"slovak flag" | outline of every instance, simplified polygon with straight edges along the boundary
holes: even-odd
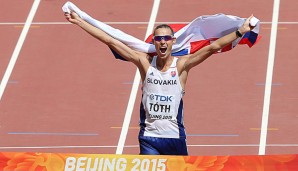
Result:
[[[235,16],[222,14],[217,14],[213,15],[206,15],[198,17],[188,24],[169,24],[173,29],[175,33],[176,41],[172,48],[172,56],[180,56],[194,53],[203,47],[210,44],[217,39],[221,37],[237,30],[244,23],[246,19]],[[131,48],[135,50],[153,55],[156,53],[155,46],[151,43],[152,39],[152,34],[144,41],[136,38],[118,29],[116,29],[104,23],[93,18],[89,15],[70,2],[66,2],[61,9],[65,12],[75,11],[82,19],[105,32],[114,38],[122,42]],[[259,34],[260,22],[257,18],[253,17],[250,22],[251,25],[256,27],[252,31],[248,32],[240,38],[237,39],[229,45],[219,51],[224,52],[231,50],[239,44],[246,44],[250,47],[257,43],[260,38]],[[118,59],[126,60],[118,54],[112,50],[113,54]]]
[[[180,56],[194,53],[203,47],[208,45],[219,38],[237,30],[244,23],[246,19],[234,16],[221,14],[214,14],[216,15],[201,16],[197,18],[188,24],[169,24],[173,29],[175,33],[174,35],[177,39],[178,48],[174,46],[172,56]],[[256,26],[252,31],[248,32],[244,35],[222,49],[218,52],[225,52],[230,50],[238,44],[245,44],[251,47],[256,44],[261,37],[258,35],[259,31],[260,23],[257,18],[253,17],[250,24]],[[147,43],[151,43],[153,35],[152,33],[146,40]]]

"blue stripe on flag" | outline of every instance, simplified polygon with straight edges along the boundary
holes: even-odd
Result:
[[[189,50],[188,49],[185,49],[181,50],[177,52],[172,53],[172,56],[179,56],[188,55],[189,54]]]
[[[244,35],[243,39],[244,38],[247,38],[249,42],[253,45],[256,41],[258,36],[258,34],[252,31],[248,32]]]

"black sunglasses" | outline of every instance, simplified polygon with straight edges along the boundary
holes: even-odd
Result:
[[[173,36],[171,35],[166,35],[162,36],[155,36],[152,38],[156,41],[162,41],[160,40],[168,41],[173,39]]]

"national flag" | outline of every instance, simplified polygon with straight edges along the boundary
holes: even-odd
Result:
[[[172,56],[180,56],[194,53],[203,47],[210,44],[217,39],[221,37],[237,30],[244,23],[246,19],[235,16],[222,14],[216,14],[214,15],[207,15],[198,17],[188,24],[169,24],[175,32],[176,42],[173,46],[172,51]],[[154,55],[156,51],[154,46],[151,42],[152,38],[152,34],[144,41],[138,39],[118,29],[116,29],[104,23],[93,18],[89,15],[70,2],[66,2],[62,8],[64,12],[74,11],[84,20],[122,42],[131,48],[138,51]],[[236,45],[241,44],[246,44],[251,48],[260,39],[259,32],[260,23],[258,19],[254,17],[251,21],[251,24],[255,25],[255,27],[252,31],[248,32],[241,38],[239,38],[221,50],[220,52],[225,52],[233,49]],[[117,59],[126,60],[118,54],[112,50],[112,52]]]

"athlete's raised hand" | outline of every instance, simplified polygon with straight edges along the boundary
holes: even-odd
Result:
[[[252,15],[248,18],[247,18],[243,25],[238,29],[241,34],[243,35],[247,32],[252,31],[250,30],[254,29],[255,26],[254,26],[249,23],[251,23],[251,19],[255,16]]]
[[[64,13],[66,19],[70,22],[74,24],[78,24],[77,25],[83,20],[78,16],[78,14],[72,11],[69,13]]]

